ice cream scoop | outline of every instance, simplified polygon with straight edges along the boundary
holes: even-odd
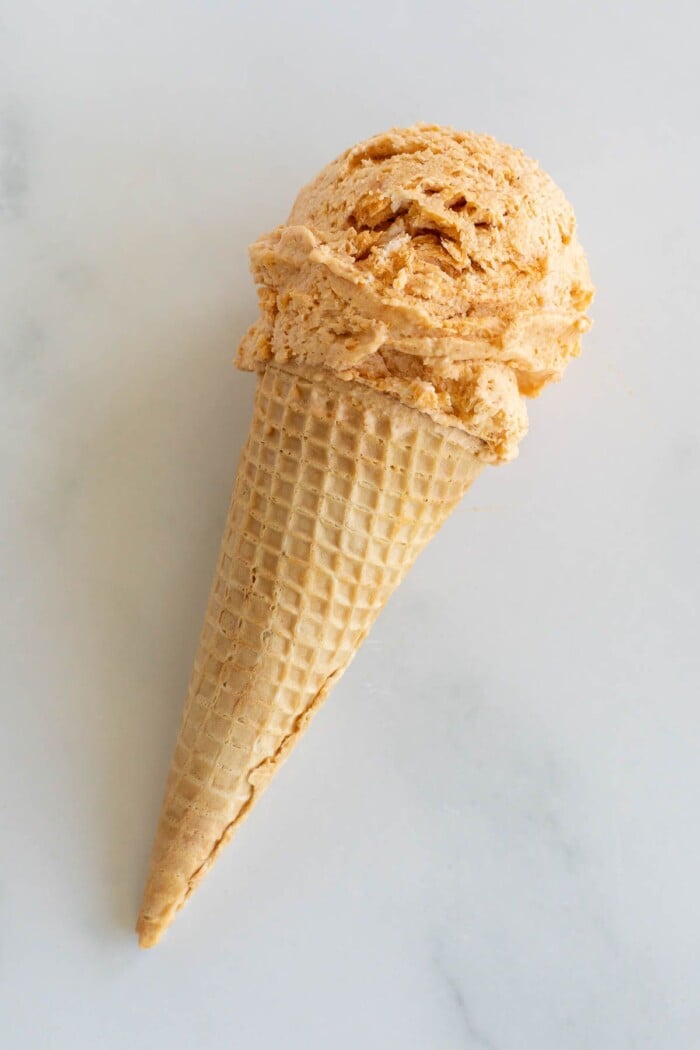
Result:
[[[300,192],[286,224],[259,239],[251,248],[252,269],[259,288],[261,315],[240,346],[239,365],[256,369],[270,361],[323,365],[342,378],[366,384],[430,415],[436,421],[461,428],[482,442],[483,456],[491,462],[512,458],[528,425],[523,395],[536,395],[545,384],[560,377],[569,359],[578,353],[592,289],[585,257],[577,238],[573,211],[559,188],[530,157],[489,137],[428,125],[382,133],[343,153]]]

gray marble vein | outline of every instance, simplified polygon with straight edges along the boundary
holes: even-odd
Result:
[[[433,957],[435,968],[440,977],[460,1025],[463,1037],[459,1044],[467,1050],[499,1050],[498,1046],[476,1022],[462,986],[454,974],[447,968],[442,954],[438,952]]]
[[[4,106],[0,100],[0,218],[16,219],[24,214],[26,201],[29,191],[29,140],[28,127],[17,106],[6,100]]]

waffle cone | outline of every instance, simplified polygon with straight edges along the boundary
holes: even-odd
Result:
[[[268,365],[259,380],[251,428],[242,453],[210,597],[166,789],[137,928],[141,947],[154,945],[216,859],[351,660],[386,601],[425,544],[441,526],[483,466],[471,439],[459,429],[441,426],[423,414],[366,387],[338,380],[330,372],[305,372]]]

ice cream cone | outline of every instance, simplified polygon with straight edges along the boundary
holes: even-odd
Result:
[[[561,377],[569,360],[578,354],[593,291],[572,208],[561,191],[531,158],[489,137],[429,124],[382,133],[342,153],[300,191],[286,223],[263,235],[250,247],[251,269],[258,288],[260,314],[239,345],[237,365],[260,373],[253,420],[240,463],[222,547],[165,795],[138,927],[141,945],[154,945],[210,866],[349,663],[393,589],[484,466],[512,460],[527,429],[525,399]]]
[[[137,929],[142,947],[154,945],[227,843],[352,658],[388,598],[426,543],[438,530],[484,465],[473,438],[458,428],[443,426],[426,415],[366,386],[337,379],[330,371],[267,365],[257,387],[252,424],[239,465],[222,545],[168,780]]]

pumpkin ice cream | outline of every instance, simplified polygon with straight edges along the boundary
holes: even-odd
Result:
[[[229,841],[357,651],[387,599],[485,465],[512,459],[528,424],[524,399],[560,377],[569,359],[578,353],[592,291],[571,208],[556,185],[524,154],[484,136],[421,125],[376,136],[341,155],[301,192],[286,224],[255,242],[250,253],[262,310],[239,349],[239,366],[260,372],[249,436],[242,451],[221,548],[164,798],[137,929],[142,947],[155,944]]]
[[[585,311],[593,295],[585,257],[576,236],[574,213],[561,191],[532,159],[490,137],[422,124],[377,136],[343,153],[301,191],[286,224],[259,239],[250,249],[253,274],[258,284],[261,315],[239,347],[239,366],[253,370],[271,361],[316,364],[389,395],[447,425],[460,427],[479,441],[482,456],[491,463],[512,458],[528,424],[523,395],[536,395],[545,384],[560,377],[568,360],[579,352],[580,336],[588,327]]]

